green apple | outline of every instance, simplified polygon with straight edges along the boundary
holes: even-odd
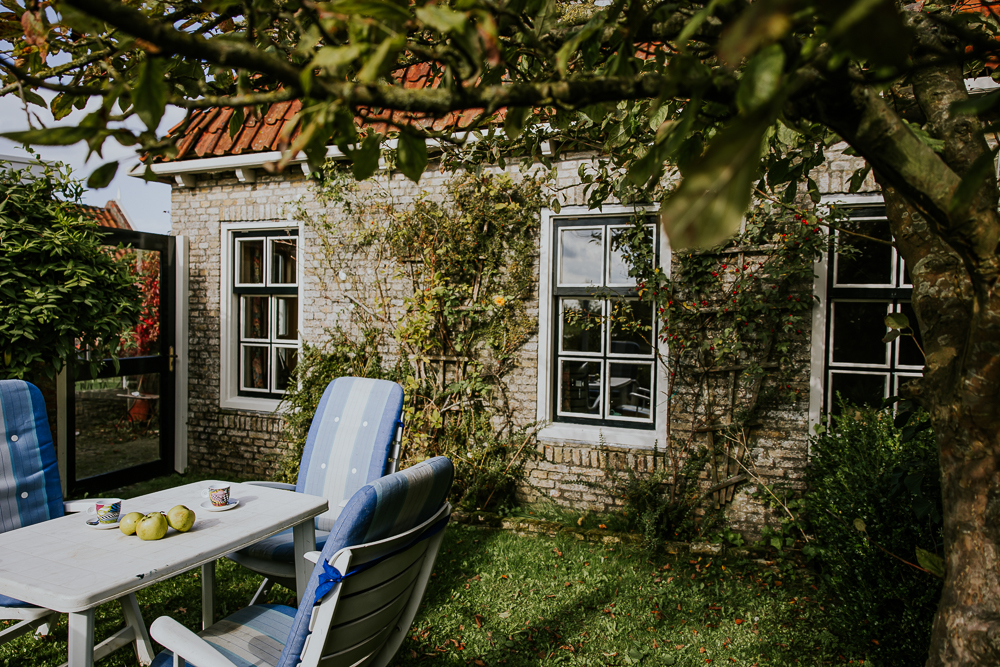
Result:
[[[193,525],[196,517],[194,511],[183,505],[177,505],[169,510],[167,514],[167,520],[170,526],[180,532],[187,532]]]
[[[143,518],[143,514],[139,512],[130,512],[120,519],[120,531],[126,535],[135,535],[138,522]]]
[[[138,523],[136,531],[141,540],[158,540],[166,535],[168,528],[168,524],[166,516],[160,512],[153,512],[144,516]]]

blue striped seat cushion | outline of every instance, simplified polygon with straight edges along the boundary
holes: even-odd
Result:
[[[37,387],[21,380],[0,380],[0,533],[63,516],[62,494],[55,451],[50,431],[43,397]]]
[[[403,389],[395,382],[365,378],[341,377],[330,383],[322,396],[307,437],[295,491],[328,498],[330,509],[316,518],[317,529],[329,532],[343,508],[341,503],[369,482],[383,476],[397,426],[400,422],[403,400]]]
[[[33,608],[36,606],[16,599],[5,595],[0,595],[0,607],[13,608]]]
[[[217,649],[238,667],[274,667],[278,661],[289,633],[296,610],[285,605],[256,605],[239,610],[198,634]],[[173,657],[171,652],[166,650],[157,654],[150,667],[170,667]],[[189,662],[189,667],[198,667]]]
[[[293,533],[292,528],[260,541],[239,551],[240,554],[273,562],[293,564],[294,554]],[[322,550],[327,540],[329,533],[325,531],[316,531],[316,550]]]

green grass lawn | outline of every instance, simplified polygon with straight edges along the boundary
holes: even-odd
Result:
[[[736,558],[693,557],[685,553],[648,557],[634,546],[588,544],[569,537],[520,536],[507,532],[491,532],[452,524],[448,529],[423,608],[393,665],[535,665],[561,663],[577,665],[689,665],[722,664],[753,665],[840,664],[866,656],[846,654],[843,643],[823,628],[830,608],[808,574],[793,569]],[[147,624],[163,613],[196,630],[200,621],[200,584],[198,572],[190,572],[137,593]],[[48,638],[24,637],[0,648],[0,665],[58,665],[65,660],[67,626],[64,616]],[[217,567],[217,606],[222,615],[246,605],[260,579],[224,559]],[[116,602],[96,610],[97,641],[120,628],[124,618]],[[99,665],[137,665],[133,652],[125,647]],[[292,592],[275,586],[268,601],[287,602]],[[867,646],[873,638],[858,636],[846,639],[853,646]]]

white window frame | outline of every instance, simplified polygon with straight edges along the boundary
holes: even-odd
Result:
[[[812,315],[809,412],[808,418],[809,432],[813,433],[827,409],[824,403],[826,378],[825,372],[827,356],[833,352],[827,346],[827,336],[828,285],[829,271],[835,268],[830,266],[829,252],[824,252],[822,257],[814,263],[814,276],[813,291],[817,298],[814,304]],[[855,374],[890,375],[889,368],[894,360],[896,369],[889,379],[889,395],[898,393],[899,378],[921,377],[920,367],[898,365],[899,346],[891,353],[897,356],[891,360],[887,357],[885,366],[869,366],[870,372],[855,370]],[[884,197],[878,193],[853,195],[826,195],[820,201],[820,212],[827,212],[832,205],[851,206],[879,205],[884,203]],[[897,257],[897,251],[893,247],[892,254],[894,271],[899,271],[897,285],[901,288],[912,288],[912,284],[904,282],[904,263]],[[898,312],[899,304],[890,308],[890,312]],[[851,364],[856,368],[863,368],[866,364]],[[830,368],[831,373],[836,373],[838,369]],[[837,287],[852,287],[845,284]]]
[[[220,226],[221,261],[220,266],[219,348],[220,370],[219,379],[220,409],[259,412],[275,412],[280,404],[280,399],[239,396],[240,347],[238,342],[242,323],[238,315],[240,295],[234,293],[235,282],[234,267],[234,232],[297,230],[296,286],[298,287],[298,320],[301,332],[304,312],[303,283],[305,260],[303,249],[304,223],[290,220],[280,221],[226,223]],[[298,343],[282,346],[296,348],[301,358],[303,340],[300,332]],[[269,321],[269,327],[276,325]],[[265,285],[268,278],[265,274]]]
[[[595,445],[604,442],[608,444],[641,449],[665,448],[663,437],[668,417],[667,406],[668,375],[665,368],[654,359],[656,396],[654,403],[654,429],[642,429],[602,425],[576,424],[551,421],[556,411],[553,403],[554,361],[555,357],[553,327],[558,326],[562,318],[554,320],[556,300],[553,296],[553,263],[556,259],[553,235],[554,219],[566,217],[599,217],[641,214],[655,214],[658,209],[654,206],[635,207],[618,205],[605,205],[599,211],[582,206],[566,206],[558,213],[546,208],[542,209],[540,230],[538,308],[539,318],[537,370],[536,420],[547,424],[538,433],[539,440]],[[660,267],[666,276],[670,276],[671,250],[668,237],[658,223],[656,229],[659,236]],[[660,354],[667,355],[667,345],[657,338],[656,344]],[[604,238],[605,254],[608,240]]]

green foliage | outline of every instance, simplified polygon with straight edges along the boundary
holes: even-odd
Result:
[[[138,323],[142,305],[130,255],[103,246],[97,225],[85,219],[76,206],[82,189],[62,168],[47,168],[41,176],[18,170],[0,170],[0,347],[0,375],[10,378],[24,378],[40,371],[51,378],[68,362],[95,376],[104,357],[114,358],[122,337]],[[90,353],[85,358],[81,353],[83,347]]]
[[[907,439],[903,433],[904,424],[894,425],[891,412],[844,405],[827,430],[812,440],[808,492],[803,500],[809,528],[816,540],[803,551],[817,560],[820,573],[839,602],[831,631],[884,665],[919,665],[926,659],[931,624],[941,592],[942,580],[910,564],[934,563],[934,556],[942,553],[940,468],[933,431],[925,429]],[[908,425],[926,421],[926,414],[910,416]],[[919,549],[926,552],[921,560]]]
[[[341,205],[354,219],[338,226],[308,217],[332,268],[343,266],[345,254],[355,258],[369,251],[371,261],[388,267],[382,275],[388,280],[408,279],[412,290],[400,309],[388,295],[389,287],[378,281],[368,281],[368,298],[352,311],[351,333],[341,327],[322,348],[307,346],[296,370],[299,388],[286,394],[285,402],[294,409],[288,414],[286,436],[291,446],[281,466],[285,480],[294,480],[312,415],[326,385],[341,374],[392,379],[404,385],[404,434],[401,460],[403,465],[437,455],[448,455],[457,466],[453,503],[474,509],[509,507],[526,462],[534,453],[532,427],[513,420],[505,379],[515,367],[520,349],[538,326],[526,310],[534,288],[533,260],[541,202],[541,183],[529,177],[517,183],[507,176],[458,177],[449,184],[447,204],[422,199],[406,208],[387,205],[379,192],[368,199],[344,187],[341,173],[328,170],[317,188],[320,201]]]

